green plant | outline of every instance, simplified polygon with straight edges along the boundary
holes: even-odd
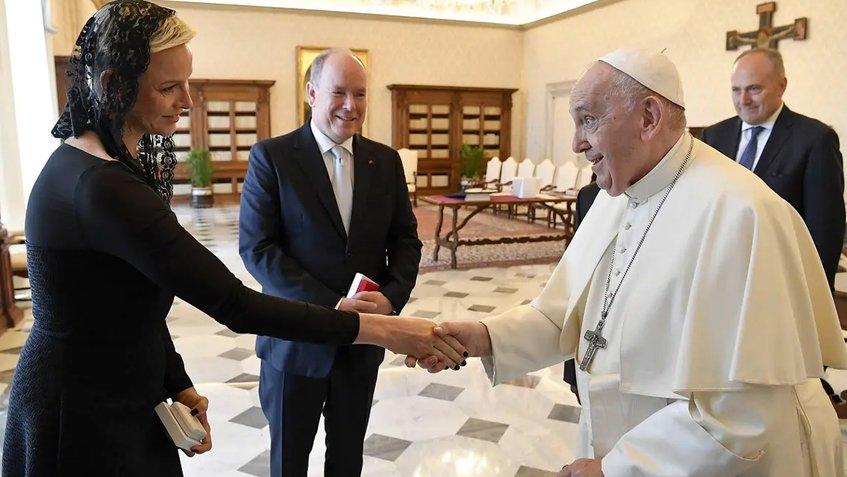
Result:
[[[472,178],[477,178],[482,174],[484,163],[484,148],[481,146],[474,146],[466,144],[462,144],[460,152],[461,164],[461,173],[463,177]]]
[[[190,168],[191,182],[193,187],[210,187],[212,182],[212,172],[211,155],[209,151],[204,149],[192,149],[188,154],[188,163]]]

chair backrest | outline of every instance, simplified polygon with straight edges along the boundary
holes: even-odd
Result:
[[[509,182],[513,180],[516,174],[517,170],[517,163],[514,158],[510,156],[502,164],[500,178],[500,182],[503,183]]]
[[[485,177],[486,182],[498,181],[500,178],[502,164],[499,158],[495,156],[487,162],[486,172]]]
[[[585,186],[591,183],[592,170],[590,163],[580,168],[579,176],[577,182],[577,189],[580,189]]]
[[[411,150],[406,148],[402,148],[397,151],[400,156],[404,171],[404,173],[407,184],[416,184],[416,177],[418,161],[418,155],[417,151]]]
[[[522,161],[521,161],[518,167],[517,176],[520,177],[532,177],[535,169],[535,164],[528,158],[526,158]]]
[[[553,183],[556,167],[549,158],[544,160],[544,161],[536,166],[535,172],[535,176],[541,179],[540,187],[543,188],[552,185]]]
[[[576,164],[572,162],[566,162],[558,166],[554,182],[555,190],[562,192],[576,188],[577,181],[580,171]]]

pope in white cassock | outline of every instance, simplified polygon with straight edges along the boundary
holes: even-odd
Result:
[[[587,154],[602,190],[542,292],[531,303],[475,323],[443,323],[440,332],[457,337],[474,356],[481,356],[494,385],[576,356],[581,405],[579,459],[564,467],[559,476],[843,476],[842,446],[838,420],[819,380],[825,365],[847,369],[847,357],[830,290],[814,245],[800,215],[753,174],[686,132],[682,86],[675,66],[663,55],[637,51],[615,51],[596,61],[572,90],[570,111],[577,126],[572,149]],[[431,372],[440,369],[426,360]]]

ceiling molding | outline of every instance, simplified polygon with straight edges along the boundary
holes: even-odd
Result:
[[[521,0],[504,8],[491,7],[491,11],[473,10],[469,7],[462,7],[452,10],[440,6],[437,0],[422,0],[421,6],[415,6],[404,3],[400,0],[353,0],[345,2],[326,0],[167,0],[163,3],[178,4],[194,8],[200,7],[246,9],[269,9],[304,14],[378,19],[443,24],[494,27],[516,30],[525,30],[544,23],[550,19],[557,19],[578,12],[588,11],[596,3],[607,4],[621,0],[536,0],[533,7],[528,0]],[[439,7],[426,6],[432,2]]]

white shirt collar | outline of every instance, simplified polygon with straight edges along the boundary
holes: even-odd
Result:
[[[754,125],[750,124],[745,121],[742,121],[742,126],[741,128],[742,132],[747,130],[753,127],[758,126],[762,127],[768,130],[772,130],[779,115],[782,111],[784,107],[784,101],[777,110],[764,122],[760,124]]]
[[[317,127],[313,118],[310,121],[310,125],[312,132],[319,147],[319,149],[322,155],[331,150],[333,146],[339,145],[327,136]],[[353,138],[351,137],[340,144],[348,153],[353,158]]]
[[[645,200],[666,188],[673,180],[686,157],[689,141],[693,141],[693,137],[688,133],[683,133],[674,145],[656,166],[652,169],[643,177],[627,189],[625,193],[629,198],[637,202],[641,202]],[[683,150],[683,143],[686,147]]]

